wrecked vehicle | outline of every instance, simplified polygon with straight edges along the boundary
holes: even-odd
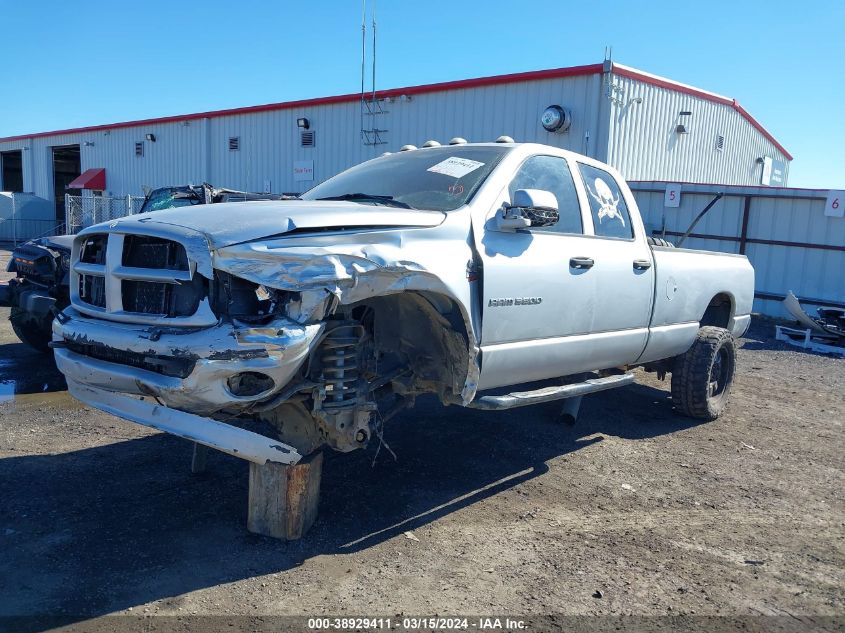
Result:
[[[0,284],[0,305],[11,306],[10,319],[13,330],[20,340],[39,351],[50,352],[48,345],[52,337],[51,326],[55,314],[69,305],[69,265],[73,235],[38,238],[27,242],[14,249],[7,271],[16,273],[16,277],[7,284]],[[145,213],[169,208],[236,201],[288,199],[285,195],[243,192],[229,189],[217,189],[206,183],[198,186],[166,187],[155,189],[147,193],[139,213]]]
[[[158,188],[147,192],[139,213],[143,213],[173,208],[203,204],[216,204],[228,202],[234,202],[289,199],[294,196],[287,194],[279,194],[247,192],[223,188],[216,188],[206,182],[201,185],[175,186]]]
[[[7,270],[17,275],[6,284],[0,284],[0,305],[7,305],[11,307],[9,320],[15,333],[21,341],[40,352],[50,352],[48,345],[52,337],[51,326],[55,309],[61,309],[69,305],[69,275],[71,248],[74,236],[66,235],[38,238],[24,243],[14,249]]]
[[[318,185],[297,200],[212,206],[201,212],[175,209],[86,228],[74,239],[70,304],[54,321],[52,347],[73,396],[91,406],[257,463],[292,464],[325,446],[345,452],[383,441],[384,423],[424,393],[435,393],[444,404],[498,410],[561,399],[573,420],[580,396],[632,383],[636,365],[671,377],[674,407],[682,414],[710,421],[722,412],[735,371],[735,339],[749,327],[754,285],[754,271],[745,256],[650,245],[633,195],[618,172],[596,160],[544,145],[504,142],[416,148],[367,161]]]
[[[776,339],[794,346],[812,350],[816,352],[830,354],[845,355],[845,309],[837,307],[827,306],[817,307],[818,317],[814,318],[804,311],[797,297],[790,291],[782,303],[786,312],[790,314],[802,328],[798,329],[776,324]]]

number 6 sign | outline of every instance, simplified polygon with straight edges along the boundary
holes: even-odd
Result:
[[[825,206],[825,216],[832,217],[845,217],[845,191],[841,190],[831,190],[828,194]]]

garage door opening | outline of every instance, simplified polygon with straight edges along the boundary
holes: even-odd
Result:
[[[13,151],[0,152],[0,191],[13,192],[23,192],[23,182],[22,153],[21,149]]]
[[[67,185],[77,178],[81,173],[80,146],[76,145],[52,147],[53,165],[53,179],[56,210],[56,223],[62,223],[65,219],[65,194],[80,195],[81,191],[77,189],[66,189]]]

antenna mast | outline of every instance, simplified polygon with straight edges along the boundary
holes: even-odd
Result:
[[[363,145],[372,146],[382,145],[388,143],[381,135],[389,131],[378,126],[379,117],[388,113],[382,106],[382,100],[378,98],[376,90],[376,47],[377,43],[376,0],[373,0],[372,9],[372,85],[371,92],[367,94],[365,77],[366,69],[366,0],[362,0],[362,49],[361,72],[361,138]]]
[[[376,96],[376,0],[373,0],[372,21],[372,37],[373,41],[372,46],[372,101],[375,102]]]
[[[364,119],[365,70],[366,42],[366,0],[362,0],[362,20],[361,24],[362,38],[361,78],[361,103],[360,128],[362,139],[364,136]]]

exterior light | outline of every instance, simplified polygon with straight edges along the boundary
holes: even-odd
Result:
[[[690,117],[693,113],[690,111],[680,111],[678,116],[681,120],[678,124],[675,129],[676,133],[681,134],[688,134],[689,132],[688,128],[686,124],[687,120],[682,117]]]
[[[561,133],[567,131],[571,124],[571,112],[566,108],[556,105],[551,105],[545,109],[541,115],[540,120],[541,124],[546,131],[551,132],[557,132]]]
[[[306,130],[310,129],[310,122],[308,118],[303,117],[301,118],[297,118],[297,127]]]
[[[156,138],[155,134],[154,134],[149,133],[145,135],[145,139],[151,142],[156,142]]]

